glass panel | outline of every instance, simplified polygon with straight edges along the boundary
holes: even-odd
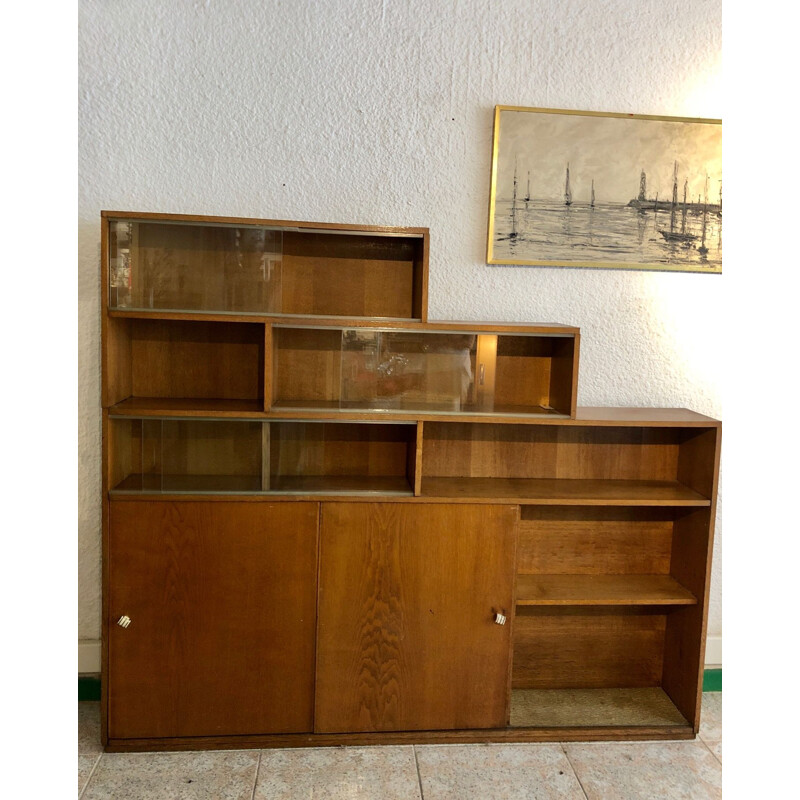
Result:
[[[218,493],[257,492],[262,490],[262,441],[267,424],[249,421],[113,418],[110,422],[110,486],[113,492]]]
[[[493,406],[496,367],[497,335],[431,333],[346,329],[342,336],[341,407],[386,410],[464,411],[491,410]]]
[[[281,273],[283,232],[265,228],[127,221],[111,221],[110,226],[109,249],[109,302],[110,308],[243,313],[279,313],[281,309]]]

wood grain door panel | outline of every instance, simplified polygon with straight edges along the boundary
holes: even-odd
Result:
[[[109,737],[114,738],[148,738],[308,731],[312,730],[316,593],[318,507],[316,503],[113,501],[110,506],[109,692]],[[116,624],[122,614],[132,619],[127,629]]]
[[[510,626],[495,624],[495,611],[511,616],[516,518],[516,507],[481,505],[436,505],[322,503],[315,729],[319,732],[385,731],[503,727],[507,722],[510,640]]]

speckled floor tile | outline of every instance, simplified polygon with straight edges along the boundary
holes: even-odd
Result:
[[[409,746],[384,746],[380,747],[356,747],[265,750],[262,754],[254,800],[296,800],[303,797],[324,800],[421,800],[413,748]]]
[[[569,760],[589,800],[718,800],[721,796],[721,765],[702,741],[681,742],[616,743],[600,744],[568,744],[565,748]]]
[[[79,754],[78,759],[78,792],[80,793],[86,784],[93,769],[100,757],[99,753],[95,754],[86,754],[88,755]]]
[[[584,800],[584,793],[561,747],[557,745],[524,745],[485,745],[417,746],[416,750],[424,800]]]
[[[86,787],[82,800],[119,800],[123,797],[127,800],[251,800],[259,757],[259,751],[217,751],[200,753],[163,753],[103,754]]]
[[[701,721],[699,733],[700,738],[707,743],[714,743],[722,741],[722,692],[708,692],[702,694],[701,717]]]
[[[78,703],[78,754],[99,754],[103,750],[100,740],[100,703],[96,701],[84,701]]]

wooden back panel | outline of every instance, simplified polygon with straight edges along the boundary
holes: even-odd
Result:
[[[658,508],[542,506],[523,506],[519,523],[518,574],[669,574],[674,510],[667,508]]]
[[[295,403],[334,402],[340,399],[342,330],[290,328],[273,327],[273,354],[272,358],[273,376],[273,402],[278,403]]]
[[[416,425],[311,423],[291,422],[272,422],[270,426],[270,468],[272,476],[407,476],[409,467],[409,460],[415,452]]]
[[[495,399],[495,406],[529,406],[550,405],[551,372],[555,339],[547,337],[521,336],[502,336],[497,336],[497,349]]]
[[[394,238],[381,236],[311,233],[302,231],[288,232],[284,232],[282,272],[282,312],[295,314],[411,318],[420,316],[418,302],[415,310],[415,296],[419,291],[419,283],[415,279],[415,262],[419,264],[423,238]]]
[[[666,619],[665,614],[640,609],[582,608],[548,609],[526,608],[517,610],[514,622],[514,645],[512,687],[516,689],[629,688],[661,685]]]
[[[539,426],[430,422],[425,425],[425,443],[423,455],[423,475],[445,477],[610,479],[615,480],[676,480],[681,431],[667,428],[582,427],[574,426]]]
[[[137,397],[243,399],[256,400],[263,398],[264,386],[264,325],[256,323],[232,323],[144,319],[130,320],[131,375],[131,394]]]

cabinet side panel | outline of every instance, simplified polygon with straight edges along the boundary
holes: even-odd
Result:
[[[324,732],[481,728],[505,726],[510,628],[494,624],[493,612],[511,613],[516,511],[515,507],[326,503],[322,504],[317,680],[315,731]]]
[[[578,351],[578,336],[572,338],[559,338],[554,340],[549,392],[549,404],[556,410],[574,417],[576,408],[577,367]]]
[[[671,562],[671,575],[696,596],[699,603],[674,611],[669,615],[666,636],[663,687],[675,704],[687,719],[695,725],[699,725],[700,698],[708,600],[708,588],[711,546],[710,533],[711,513],[709,509],[701,509],[676,519]]]
[[[317,549],[317,503],[149,502],[112,501],[110,505],[108,634],[109,736],[115,738],[202,736],[311,731],[312,720]],[[113,623],[123,614],[132,620],[126,629]]]
[[[414,291],[413,316],[424,322],[428,322],[428,284],[429,262],[429,233],[426,232],[417,248],[414,265]]]
[[[104,323],[104,345],[102,349],[103,359],[103,403],[105,407],[109,407],[126,399],[133,394],[132,367],[132,351],[130,327],[130,323],[127,319],[105,318]]]
[[[717,445],[719,437],[719,429],[714,428],[695,434],[691,431],[685,440],[680,446],[677,477],[680,482],[711,499],[716,483],[716,477]]]

